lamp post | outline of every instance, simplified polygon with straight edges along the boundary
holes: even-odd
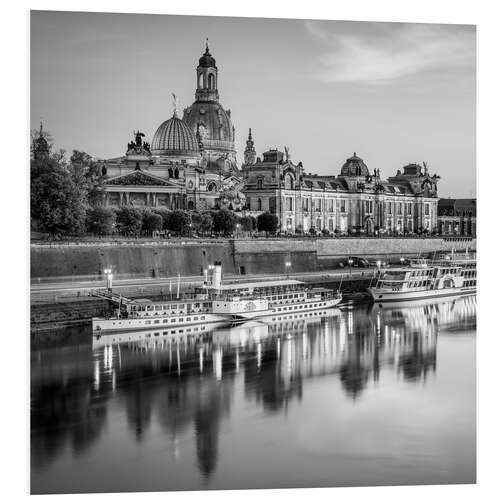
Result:
[[[403,265],[405,261],[405,258],[404,257],[400,257],[400,261],[401,265]]]
[[[349,266],[349,275],[352,276],[352,268],[353,260],[350,256],[347,262]]]
[[[240,222],[239,224],[238,222],[236,225],[236,236],[238,237],[241,226]]]
[[[287,274],[287,278],[289,278],[289,276],[291,265],[291,261],[287,260],[285,263],[286,270]]]
[[[106,276],[106,287],[109,292],[112,292],[112,281],[113,277],[111,268],[106,268],[105,270],[104,268],[104,273]]]

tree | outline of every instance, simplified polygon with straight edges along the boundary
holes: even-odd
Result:
[[[94,161],[92,157],[85,152],[76,150],[74,150],[70,158],[70,170],[76,184],[80,186],[86,191],[87,201],[89,204],[94,206],[102,203],[104,196],[104,178],[100,165]]]
[[[249,232],[254,231],[257,227],[257,222],[254,216],[243,216],[239,221],[241,225],[242,230],[245,231]]]
[[[277,216],[268,212],[260,214],[257,218],[257,230],[266,232],[266,237],[269,233],[273,234],[277,232],[278,226],[279,221]]]
[[[113,209],[99,206],[97,207],[91,207],[87,209],[86,222],[87,231],[92,234],[103,235],[111,234],[114,229],[116,219],[116,215]]]
[[[142,211],[136,208],[124,206],[118,209],[116,213],[116,224],[118,229],[122,234],[129,235],[133,235],[137,236],[140,232],[142,227],[143,221],[143,216]]]
[[[185,235],[188,234],[192,220],[190,213],[182,210],[176,210],[170,213],[168,220],[168,224],[167,229],[175,232],[181,235]]]
[[[164,230],[168,230],[169,220],[169,218],[172,212],[169,210],[165,208],[155,208],[151,210],[153,211],[152,212],[161,216],[162,218],[162,229]]]
[[[145,211],[143,215],[143,223],[142,227],[144,231],[145,231],[149,234],[151,234],[162,229],[163,225],[163,219],[160,214],[149,211]]]
[[[212,216],[213,222],[213,228],[215,232],[220,233],[227,235],[233,232],[235,228],[236,222],[236,217],[233,213],[226,209],[222,209],[214,212]]]
[[[30,211],[33,228],[51,233],[52,235],[65,234],[79,235],[84,232],[86,214],[85,209],[86,191],[75,183],[66,163],[63,150],[56,153],[49,153],[42,155],[36,155],[31,159],[30,180]]]
[[[212,217],[210,213],[203,213],[193,212],[192,216],[192,220],[193,228],[197,233],[204,234],[211,233],[213,226],[213,222]]]

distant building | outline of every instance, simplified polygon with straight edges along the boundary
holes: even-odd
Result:
[[[438,203],[438,226],[439,234],[445,235],[462,236],[476,236],[476,199],[461,199],[441,198]]]
[[[240,211],[244,206],[244,196],[241,192],[242,182],[237,168],[234,141],[234,132],[229,110],[225,110],[219,102],[218,83],[218,69],[207,45],[205,52],[199,60],[194,104],[184,110],[184,118],[180,119],[176,108],[172,117],[163,122],[157,129],[150,144],[144,140],[145,136],[141,131],[134,132],[134,140],[128,143],[125,156],[101,161],[102,172],[105,176],[105,205],[112,206],[156,207],[170,209],[204,210],[215,208],[226,208]]]
[[[370,173],[365,163],[356,153],[345,162],[337,176],[319,175],[306,173],[301,162],[294,164],[287,149],[283,152],[273,149],[264,153],[262,158],[255,158],[254,142],[250,132],[245,153],[245,162],[241,170],[244,177],[244,193],[246,197],[246,211],[255,216],[266,211],[278,215],[282,231],[293,233],[301,231],[308,232],[312,228],[319,232],[324,230],[344,234],[407,234],[423,232],[431,233],[437,230],[437,189],[438,175],[429,175],[427,165],[409,164],[387,180],[382,180],[378,169]]]

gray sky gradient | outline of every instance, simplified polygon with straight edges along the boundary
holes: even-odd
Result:
[[[195,70],[207,36],[219,69],[219,90],[222,104],[231,110],[236,132],[238,154],[241,162],[248,128],[252,129],[258,155],[268,148],[288,146],[295,162],[301,160],[307,172],[337,175],[343,163],[354,151],[363,158],[370,169],[379,168],[385,178],[407,163],[427,161],[431,172],[441,174],[439,194],[444,197],[467,197],[476,195],[476,32],[474,26],[324,21],[56,12],[31,12],[31,127],[37,127],[41,117],[58,146],[67,150],[80,149],[102,159],[123,155],[134,129],[143,129],[149,142],[160,123],[172,115],[172,93],[178,95],[182,109],[194,101]]]

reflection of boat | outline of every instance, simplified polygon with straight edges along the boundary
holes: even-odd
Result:
[[[304,331],[308,325],[319,323],[324,319],[340,316],[341,312],[337,309],[326,309],[328,310],[314,311],[307,313],[297,313],[278,316],[265,317],[249,321],[228,327],[220,328],[213,332],[212,340],[214,344],[219,344],[230,345],[234,347],[257,343],[272,336],[284,334],[291,335]]]
[[[141,329],[133,331],[129,330],[125,331],[99,332],[94,332],[92,339],[92,347],[95,349],[105,346],[116,344],[154,340],[176,340],[187,335],[204,337],[203,336],[228,323],[225,322],[218,322],[204,325],[191,325],[184,327],[181,325],[177,327],[149,329],[147,330]]]
[[[476,259],[468,258],[462,259],[448,258],[429,263],[424,258],[412,263],[408,266],[384,271],[378,279],[376,285],[367,289],[375,302],[385,302],[417,300],[424,298],[438,298],[476,293]]]

